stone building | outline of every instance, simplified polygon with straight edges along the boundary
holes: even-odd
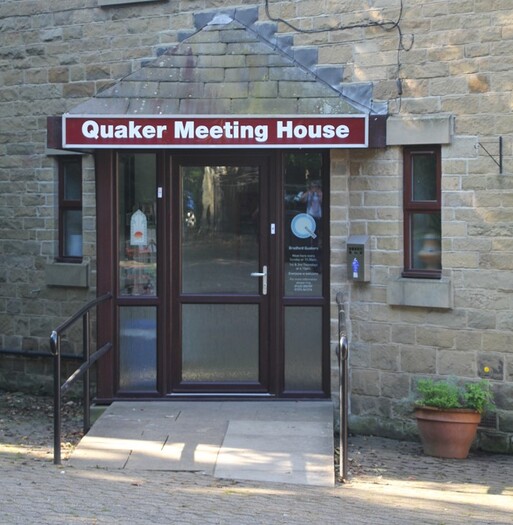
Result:
[[[411,401],[418,378],[490,379],[496,396],[497,412],[487,414],[479,434],[480,445],[487,450],[513,451],[513,77],[513,8],[508,0],[470,0],[294,1],[71,0],[64,2],[5,0],[0,5],[0,388],[51,388],[48,336],[51,330],[95,296],[111,291],[114,299],[103,305],[97,320],[99,341],[112,340],[115,348],[98,369],[98,400],[219,396],[313,399],[337,396],[337,347],[339,307],[344,309],[350,345],[350,429],[393,437],[414,436]]]

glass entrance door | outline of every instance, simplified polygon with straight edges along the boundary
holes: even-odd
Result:
[[[99,278],[106,290],[114,290],[114,307],[104,332],[114,340],[115,350],[111,364],[102,368],[100,385],[105,399],[116,397],[158,397],[186,395],[263,395],[275,397],[325,397],[329,395],[329,324],[328,195],[327,156],[324,152],[302,151],[240,153],[203,151],[196,154],[157,152],[117,152],[114,172],[98,178],[102,189],[101,224],[114,224],[99,231],[104,257],[99,264]]]
[[[264,158],[180,158],[176,165],[178,174],[174,176],[176,191],[174,215],[175,253],[173,287],[177,296],[174,302],[175,350],[171,363],[172,392],[268,392],[268,293],[271,268],[268,259],[267,177],[268,167]]]

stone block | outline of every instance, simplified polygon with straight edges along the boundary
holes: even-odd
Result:
[[[408,375],[396,373],[382,373],[381,378],[382,389],[381,393],[384,397],[396,399],[402,399],[408,397],[410,381]]]
[[[399,369],[399,361],[400,351],[398,347],[385,345],[375,345],[371,347],[371,367],[381,370],[398,371]]]
[[[454,269],[458,268],[467,269],[479,268],[479,255],[476,253],[472,253],[444,252],[442,255],[442,263],[444,268],[449,268]]]
[[[279,96],[286,98],[290,97],[299,98],[303,97],[306,98],[312,97],[317,98],[325,96],[328,97],[333,93],[329,89],[324,87],[313,81],[309,82],[292,82],[287,80],[279,81]]]
[[[415,343],[415,327],[406,325],[393,325],[392,328],[392,342],[396,343],[400,343],[404,344],[411,345]]]
[[[511,401],[513,398],[513,383],[499,383],[494,385],[495,401],[498,411],[504,410],[505,411],[511,411],[512,408]]]
[[[389,417],[391,413],[391,399],[384,398],[365,396],[351,395],[351,412],[356,415],[377,416],[382,416]]]
[[[455,338],[457,334],[457,330],[439,327],[436,331],[430,327],[418,326],[416,329],[416,343],[422,345],[427,346],[431,346],[439,348],[453,348],[454,346]]]
[[[275,114],[280,115],[297,113],[298,109],[298,102],[296,98],[282,98],[260,99],[252,98],[248,99],[244,98],[234,99],[231,102],[231,113],[236,114]]]
[[[479,353],[477,357],[478,374],[482,379],[500,380],[500,381],[504,380],[504,357],[503,355],[487,353]]]
[[[486,330],[489,329],[496,329],[496,311],[470,310],[467,312],[468,318],[468,326],[471,328]]]
[[[72,82],[74,83],[65,84],[63,87],[63,97],[67,98],[71,98],[92,97],[95,92],[95,86],[93,82]]]
[[[436,374],[436,364],[437,362],[435,349],[417,346],[409,346],[407,347],[401,348],[400,357],[400,370],[407,373],[426,374]]]
[[[475,377],[477,372],[477,366],[473,352],[462,354],[462,352],[456,351],[443,350],[438,352],[438,368],[437,373],[444,376]]]
[[[252,98],[276,98],[278,95],[278,83],[270,81],[266,81],[262,82],[249,82],[249,96]]]
[[[380,387],[379,372],[375,370],[354,369],[354,367],[351,372],[351,390],[352,394],[359,394],[369,396],[380,396]]]
[[[366,320],[358,326],[359,332],[359,336],[360,340],[370,343],[386,343],[390,342],[390,326],[384,323],[371,323]]]
[[[355,341],[351,346],[349,354],[349,361],[350,367],[355,369],[364,368],[370,368],[370,350],[368,346],[361,343]]]
[[[478,432],[477,441],[479,448],[485,451],[497,453],[503,453],[507,454],[513,452],[513,447],[507,435],[496,432],[480,430]]]
[[[242,68],[246,66],[246,59],[244,55],[200,55],[197,60],[198,60],[197,67],[214,67],[229,68],[240,67]],[[253,63],[252,66],[257,65]],[[249,60],[248,63],[249,66]]]
[[[235,83],[223,84],[206,84],[204,90],[204,98],[215,98],[219,97],[235,99],[236,98],[247,98],[249,95],[248,83],[244,82],[233,82]]]

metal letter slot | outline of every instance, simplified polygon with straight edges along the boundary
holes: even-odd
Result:
[[[261,277],[262,279],[262,295],[267,295],[267,277],[268,273],[267,272],[268,268],[265,264],[262,270],[262,272],[252,272],[250,275],[253,277]]]

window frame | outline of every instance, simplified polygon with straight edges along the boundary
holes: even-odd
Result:
[[[82,159],[81,155],[72,155],[74,156],[59,157],[58,160],[58,251],[57,262],[81,263],[83,259],[83,227],[81,232],[82,238],[82,255],[78,256],[65,255],[65,214],[69,211],[83,211],[83,192],[82,188],[83,182]],[[80,168],[80,199],[65,199],[65,188],[66,166],[77,162]]]
[[[411,278],[440,279],[442,274],[442,268],[438,269],[414,268],[414,261],[412,231],[412,221],[415,213],[437,214],[441,218],[442,203],[441,192],[441,179],[442,175],[441,166],[441,145],[424,145],[422,146],[408,146],[403,148],[403,182],[404,186],[403,197],[404,241],[404,269],[402,273],[402,277]],[[436,195],[434,200],[414,200],[413,195],[413,160],[414,156],[419,154],[433,154],[435,161],[435,187]]]

